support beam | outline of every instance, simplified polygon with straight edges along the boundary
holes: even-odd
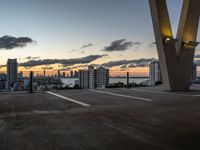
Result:
[[[191,82],[192,67],[193,63],[196,41],[198,30],[199,19],[200,13],[200,0],[184,0],[177,34],[175,40],[172,31],[169,15],[166,0],[149,0],[152,17],[155,35],[157,46],[158,53],[161,69],[162,76],[165,88],[170,91],[185,91],[189,90]]]

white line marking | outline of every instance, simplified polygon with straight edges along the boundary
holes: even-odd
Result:
[[[1,115],[0,114],[0,118],[9,118],[14,117],[15,118],[17,116],[24,116],[35,115],[39,114],[40,115],[46,115],[53,114],[57,114],[65,112],[66,111],[44,111],[34,110],[30,112],[18,112],[14,114],[12,113],[8,113]]]
[[[155,93],[162,94],[166,94],[170,95],[183,96],[192,97],[196,97],[200,96],[200,95],[194,95],[182,94],[174,93],[166,92],[158,91],[146,90],[136,89],[132,89],[130,90],[141,92]]]
[[[200,97],[200,95],[193,95],[193,97]]]
[[[98,93],[111,95],[116,96],[128,98],[141,100],[146,101],[153,101],[153,100],[145,98],[137,97],[126,95],[119,94],[115,93],[108,92],[96,90],[88,90],[90,91]]]
[[[47,93],[58,97],[65,100],[78,104],[85,107],[89,107],[90,105],[79,101],[75,100],[74,99],[63,96],[49,91],[47,91]]]

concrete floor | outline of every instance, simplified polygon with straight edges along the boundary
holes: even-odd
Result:
[[[199,142],[200,136],[200,92],[196,91],[185,93],[166,93],[158,89],[150,88],[136,88],[132,89],[111,89],[99,90],[106,93],[99,93],[99,91],[79,90],[57,91],[50,91],[56,94],[90,105],[89,108],[56,96],[43,92],[37,92],[33,94],[29,94],[24,92],[8,93],[0,93],[0,150],[199,150],[200,146]]]

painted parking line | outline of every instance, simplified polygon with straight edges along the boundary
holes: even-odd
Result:
[[[49,91],[45,92],[49,94],[50,94],[65,100],[70,102],[78,104],[82,106],[87,107],[91,106],[91,105],[81,102],[71,98],[60,95]]]
[[[120,94],[108,92],[96,90],[88,90],[90,91],[98,93],[111,95],[121,97],[134,99],[146,101],[152,101],[154,100],[150,99],[139,97],[132,96]]]
[[[200,95],[193,95],[193,97],[200,97]]]
[[[135,89],[131,89],[132,91],[145,92],[151,93],[164,94],[173,95],[177,96],[181,96],[194,97],[200,97],[200,95],[190,95],[186,94],[172,93],[168,92],[156,91],[149,90]]]

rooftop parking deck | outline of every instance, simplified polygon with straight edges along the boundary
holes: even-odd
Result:
[[[26,92],[4,93],[0,93],[0,149],[3,150],[135,150],[200,150],[199,142],[200,136],[200,91],[195,91],[184,93],[169,93],[156,88],[134,88],[132,89],[116,89],[94,90],[69,90],[63,91],[37,92],[30,94]]]

